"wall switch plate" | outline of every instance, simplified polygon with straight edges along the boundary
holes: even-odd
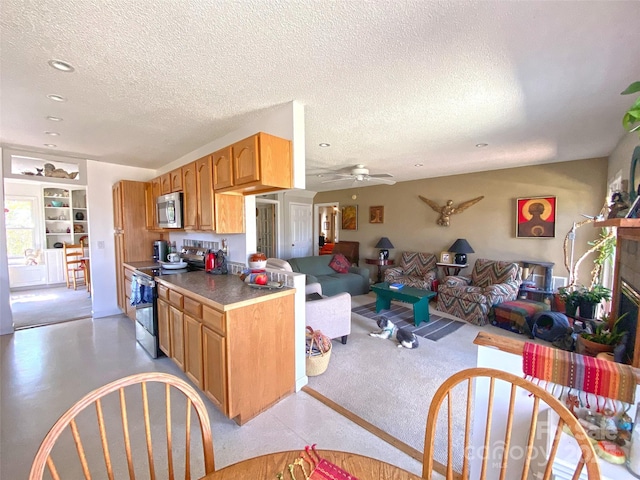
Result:
[[[97,248],[100,249],[105,249],[105,242],[103,241],[98,241],[97,244]]]

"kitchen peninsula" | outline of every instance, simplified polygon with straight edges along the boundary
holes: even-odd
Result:
[[[160,350],[169,356],[224,414],[241,425],[293,392],[295,388],[294,299],[295,289],[286,287],[271,290],[251,288],[236,275],[212,275],[201,271],[155,277],[158,292],[157,307]]]

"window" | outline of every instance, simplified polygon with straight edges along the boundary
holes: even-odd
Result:
[[[24,258],[26,249],[37,249],[37,216],[36,209],[38,204],[36,197],[11,197],[7,196],[5,199],[5,216],[8,259]]]

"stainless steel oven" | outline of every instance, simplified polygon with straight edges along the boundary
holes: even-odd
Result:
[[[133,275],[131,286],[131,302],[136,308],[136,340],[149,354],[152,358],[156,358],[162,354],[159,348],[157,308],[157,297],[156,284],[152,276],[137,270]]]

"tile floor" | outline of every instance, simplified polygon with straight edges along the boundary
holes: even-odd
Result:
[[[133,323],[123,315],[93,320],[87,319],[19,331],[14,334],[0,337],[0,479],[25,479],[38,446],[48,430],[66,409],[90,390],[123,376],[144,371],[162,371],[186,378],[174,363],[165,357],[154,361],[135,342]],[[209,408],[213,432],[216,469],[263,453],[298,449],[316,442],[320,448],[343,450],[378,458],[417,474],[421,474],[421,464],[343,417],[306,394],[299,391],[241,427],[225,417],[205,398]]]

